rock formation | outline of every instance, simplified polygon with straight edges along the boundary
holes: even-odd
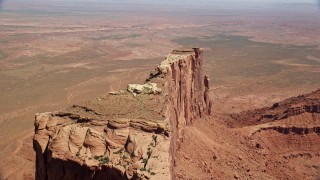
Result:
[[[202,75],[203,51],[198,48],[187,50],[175,50],[151,73],[144,84],[129,84],[127,91],[112,92],[104,97],[72,106],[60,111],[35,114],[35,124],[34,149],[36,153],[36,180],[52,179],[167,179],[173,176],[174,161],[175,153],[178,147],[183,128],[188,125],[192,125],[195,120],[211,113],[211,103],[209,95],[209,77]]]
[[[280,102],[274,104],[270,107],[266,107],[259,109],[251,110],[247,111],[237,114],[232,114],[231,117],[236,120],[236,124],[240,126],[252,125],[261,124],[278,120],[288,119],[288,118],[300,115],[307,114],[320,114],[320,89],[309,94],[301,95],[297,97],[293,97]]]
[[[266,174],[274,176],[275,179],[283,179],[287,178],[294,179],[319,179],[320,165],[319,161],[320,155],[320,147],[319,143],[320,139],[320,113],[319,109],[320,105],[320,89],[309,94],[306,94],[290,98],[274,104],[272,106],[248,111],[237,114],[233,114],[232,126],[238,131],[245,132],[247,141],[246,143],[252,143],[251,146],[259,152],[258,156],[265,157],[260,162],[265,161]],[[267,164],[274,164],[271,166]]]

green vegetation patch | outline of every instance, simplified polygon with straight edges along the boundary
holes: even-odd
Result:
[[[6,57],[4,53],[1,51],[0,52],[0,59],[2,59]]]
[[[138,38],[144,36],[141,34],[132,34],[130,35],[115,35],[107,36],[93,37],[90,39],[95,40],[116,40],[131,39]]]

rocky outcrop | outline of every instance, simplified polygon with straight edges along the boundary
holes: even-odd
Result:
[[[292,107],[288,108],[288,110],[284,113],[288,113],[287,114],[286,116],[288,117],[300,114],[307,112],[308,113],[320,113],[320,105],[318,104],[314,105],[308,105]]]
[[[36,153],[36,179],[40,180],[47,179],[167,179],[173,176],[172,170],[174,169],[175,153],[178,148],[184,126],[192,125],[195,120],[210,114],[212,105],[209,95],[209,77],[202,75],[203,51],[197,48],[189,50],[175,50],[151,73],[144,84],[129,84],[127,91],[117,91],[100,98],[69,107],[61,111],[35,114],[35,134],[33,142]]]
[[[151,83],[149,82],[142,85],[138,84],[128,84],[127,90],[132,93],[134,94],[132,95],[141,94],[139,93],[152,94],[159,94],[163,91],[159,88],[158,88],[156,83]]]
[[[242,126],[260,124],[277,120],[281,120],[296,116],[303,114],[320,114],[320,89],[309,94],[301,95],[287,99],[278,103],[273,104],[271,107],[267,107],[259,109],[251,110],[239,113],[240,114],[232,114],[231,117],[235,120],[235,124],[241,125]]]
[[[287,126],[278,126],[280,125],[276,126],[263,127],[256,131],[255,133],[268,130],[273,130],[279,133],[284,134],[290,134],[305,135],[313,133],[320,134],[320,127],[316,126],[317,127],[305,127]]]

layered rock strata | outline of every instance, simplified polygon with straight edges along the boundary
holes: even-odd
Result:
[[[122,90],[111,93],[103,97],[72,106],[60,111],[35,114],[35,134],[33,142],[36,153],[36,179],[40,180],[49,179],[167,179],[174,178],[173,173],[175,152],[179,146],[179,141],[184,127],[193,123],[196,119],[201,118],[211,113],[211,103],[209,95],[209,77],[202,74],[203,53],[201,49],[196,48],[188,50],[175,50],[151,73],[144,84],[129,84],[127,91]]]
[[[309,94],[300,95],[296,97],[292,97],[290,98],[274,104],[270,107],[266,107],[258,109],[251,110],[239,113],[240,114],[232,114],[231,117],[238,122],[237,125],[242,126],[258,124],[261,124],[278,120],[282,120],[300,115],[307,114],[311,114],[315,115],[320,114],[320,89],[319,89]]]
[[[289,98],[274,104],[268,107],[246,111],[238,114],[232,114],[229,126],[233,127],[232,130],[239,134],[243,134],[244,139],[243,144],[250,148],[245,153],[254,162],[258,162],[258,166],[263,165],[257,170],[249,171],[260,175],[252,179],[319,179],[320,165],[319,161],[320,157],[320,115],[319,111],[320,103],[320,89],[311,93]],[[238,179],[245,179],[245,175]],[[264,169],[261,174],[260,169]]]

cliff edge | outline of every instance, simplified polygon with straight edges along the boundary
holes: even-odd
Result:
[[[203,50],[198,48],[184,50],[175,50],[153,71],[143,84],[129,84],[126,90],[111,92],[103,97],[72,106],[56,112],[38,113],[35,117],[35,133],[33,141],[33,145],[36,152],[36,179],[40,180],[49,179],[167,179],[174,178],[172,171],[175,165],[175,153],[179,145],[181,134],[185,126],[192,125],[195,120],[211,114],[211,103],[209,95],[209,77],[202,74]]]

